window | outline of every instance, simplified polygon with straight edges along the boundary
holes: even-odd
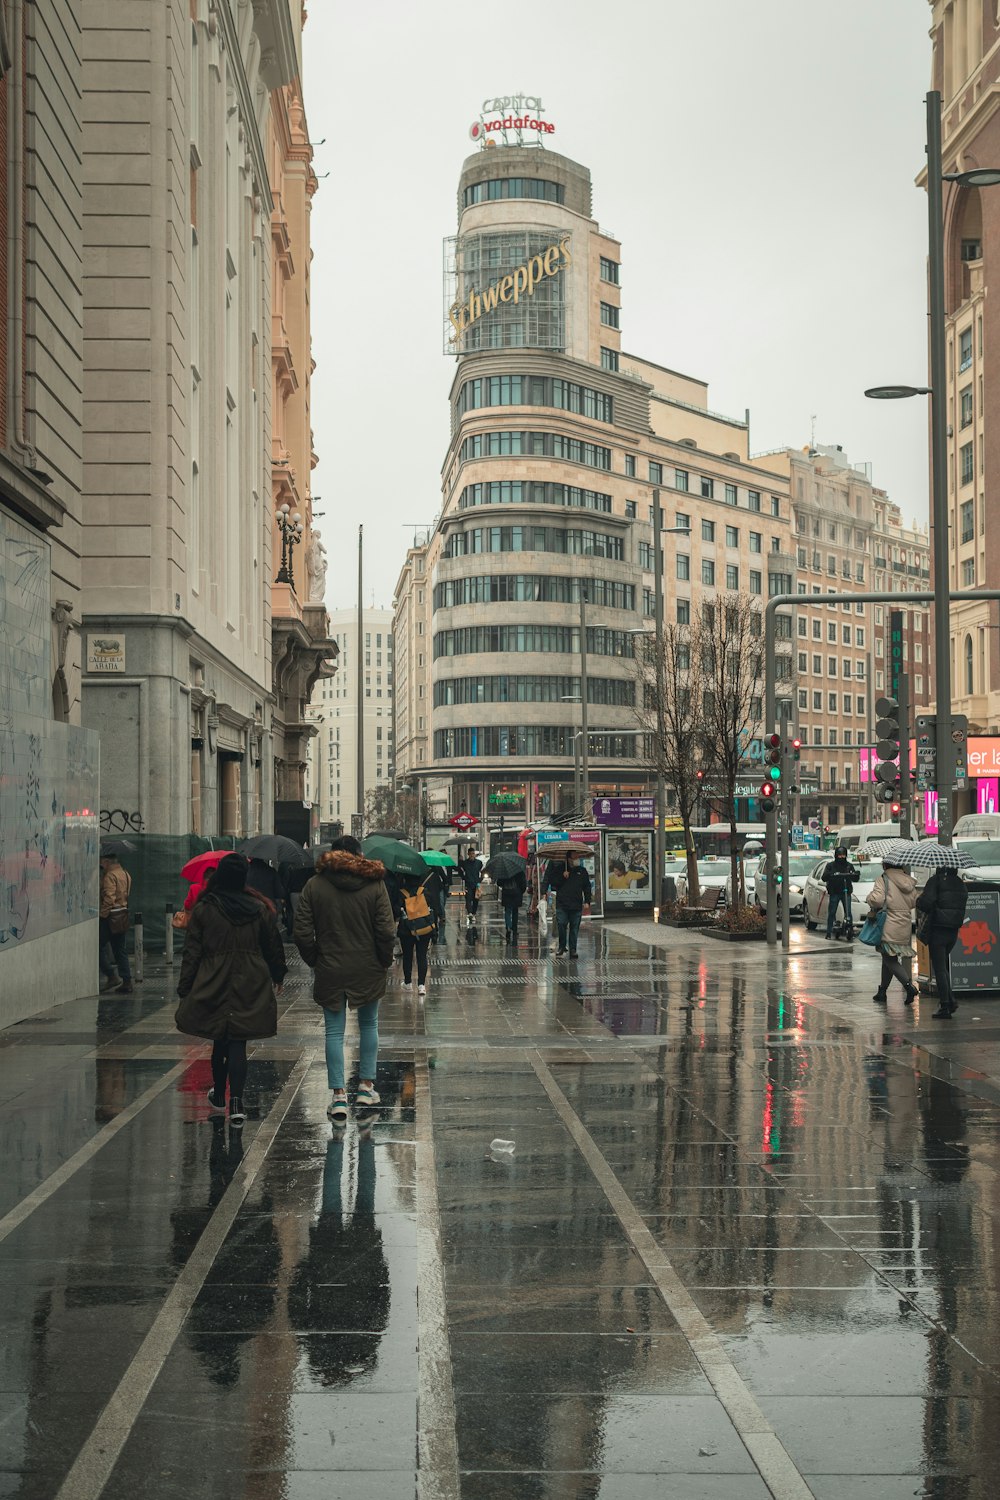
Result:
[[[761,496],[760,492],[753,490],[748,490],[748,509],[752,512],[761,513]]]
[[[619,371],[619,352],[604,346],[601,346],[601,368],[608,371]]]
[[[852,638],[851,632],[851,628],[848,624],[842,627],[842,640],[845,645],[850,646]]]
[[[714,498],[714,480],[708,477],[702,476],[700,482],[701,492],[702,498]]]
[[[706,542],[714,542],[716,538],[716,530],[715,523],[710,520],[703,519],[701,525],[701,532],[702,540]]]
[[[751,553],[762,553],[762,534],[757,532],[751,531],[749,534],[749,548]]]
[[[620,325],[620,308],[602,301],[600,304],[600,321],[602,326],[614,329],[618,329]]]
[[[625,517],[631,519],[636,519],[636,502],[633,500],[625,500]]]
[[[823,732],[821,727],[815,727],[813,731],[813,744],[819,746],[823,744]]]
[[[799,709],[807,709],[808,705],[808,692],[803,689],[799,689],[797,699]]]
[[[686,600],[678,600],[676,604],[676,620],[679,625],[686,625],[690,624],[690,601]]]
[[[726,586],[727,590],[735,592],[739,590],[739,568],[735,565],[726,565]]]
[[[608,258],[602,256],[600,259],[600,279],[604,282],[615,285],[620,285],[620,264]]]
[[[974,475],[974,452],[973,445],[971,441],[961,447],[959,456],[960,462],[960,484],[964,485],[972,482]]]
[[[661,463],[650,461],[648,466],[649,472],[649,480],[654,484],[661,484],[663,479],[663,469]]]
[[[691,519],[690,514],[681,512],[675,512],[675,526],[690,530],[691,524]]]
[[[466,188],[463,197],[463,206],[467,207],[487,201],[515,198],[527,198],[563,204],[564,200],[564,186],[560,183],[534,178],[508,178],[488,180],[473,184]]]
[[[863,696],[857,696],[855,701],[856,703],[856,712],[859,716],[863,716],[865,713],[865,700]]]
[[[739,533],[736,527],[726,525],[726,544],[727,548],[737,548],[739,544]]]
[[[772,518],[773,517],[779,518],[781,514],[781,506],[779,497],[773,495],[770,497],[771,511]]]
[[[736,506],[738,502],[737,487],[735,484],[725,483],[725,502],[727,505]]]
[[[647,571],[653,570],[653,548],[649,543],[641,542],[638,545],[638,558],[640,567]]]
[[[973,335],[971,326],[961,332],[959,336],[959,373],[963,372],[971,366],[973,357]]]
[[[812,621],[812,639],[818,641],[822,639],[822,622],[818,619],[814,618]]]
[[[835,622],[828,622],[827,627],[827,640],[832,643],[836,643],[837,637],[837,628]]]
[[[820,675],[822,671],[822,659],[820,655],[814,654],[812,657],[812,667],[813,675]]]
[[[807,654],[804,652],[799,652],[797,658],[797,670],[801,673],[806,673],[808,669],[808,663]]]
[[[972,695],[974,691],[974,677],[973,644],[971,635],[966,635],[964,654],[965,678],[965,691],[967,695]]]
[[[835,657],[827,657],[827,674],[835,677],[837,674],[837,661]]]
[[[849,716],[852,715],[853,707],[852,695],[846,692],[843,696],[843,710],[844,714]]]
[[[625,473],[627,477],[636,477],[636,460],[635,455],[630,454],[626,454],[624,462],[625,464]]]
[[[813,690],[813,707],[814,711],[822,711],[822,692]]]
[[[970,384],[960,394],[960,425],[963,429],[973,423],[973,392]]]
[[[801,614],[797,618],[797,633],[799,637],[805,638],[807,634],[807,622]]]
[[[961,542],[965,543],[974,539],[975,531],[975,503],[973,499],[963,503],[960,508]]]
[[[704,586],[715,586],[715,562],[709,559],[703,559],[701,567],[701,581]]]
[[[754,570],[750,570],[749,577],[750,593],[753,595],[762,595],[762,576],[761,572]]]
[[[851,675],[851,660],[847,658],[842,658],[842,675],[845,679],[849,679]]]
[[[975,574],[975,559],[967,559],[962,562],[961,569],[961,581],[963,587],[973,587],[976,581]]]
[[[833,746],[837,744],[838,731],[834,728],[831,727],[828,732],[828,741],[831,746]],[[835,698],[834,700],[834,709],[835,707]]]
[[[676,579],[683,581],[690,581],[690,559],[687,555],[678,553],[676,557]]]
[[[689,472],[681,469],[675,469],[675,477],[674,486],[678,491],[688,492],[689,488]]]

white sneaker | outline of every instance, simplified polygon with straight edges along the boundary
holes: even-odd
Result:
[[[334,1095],[331,1100],[326,1112],[328,1119],[335,1123],[346,1122],[348,1115],[348,1103],[346,1095],[342,1096]]]
[[[425,984],[418,984],[418,995],[422,996],[426,995],[427,990]]]

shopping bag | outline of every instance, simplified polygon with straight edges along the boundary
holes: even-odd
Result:
[[[886,912],[884,908],[876,913],[869,915],[858,934],[858,939],[861,943],[877,948],[881,942],[886,918]]]

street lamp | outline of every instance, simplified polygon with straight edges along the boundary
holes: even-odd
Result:
[[[920,394],[931,396],[932,526],[936,539],[934,565],[936,746],[936,775],[938,794],[938,842],[946,846],[952,843],[952,801],[955,765],[952,738],[949,512],[947,487],[946,334],[942,181],[978,188],[1000,185],[1000,169],[981,168],[959,173],[942,174],[941,117],[941,94],[933,90],[926,95],[927,154],[930,386],[889,385],[873,387],[864,392],[870,399],[903,399]]]
[[[276,582],[288,584],[294,587],[293,570],[293,547],[301,543],[303,535],[302,518],[300,512],[292,512],[290,507],[286,502],[276,511],[276,522],[282,538],[282,552],[280,569],[276,577]]]

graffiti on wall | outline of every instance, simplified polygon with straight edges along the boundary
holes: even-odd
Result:
[[[98,879],[98,745],[95,733],[53,721],[51,714],[49,608],[50,565],[47,543],[17,520],[0,511],[0,949],[42,936],[96,915]]]
[[[125,833],[129,831],[140,833],[144,831],[144,822],[140,812],[117,808],[111,809],[101,808],[99,816],[100,829],[102,833]]]

